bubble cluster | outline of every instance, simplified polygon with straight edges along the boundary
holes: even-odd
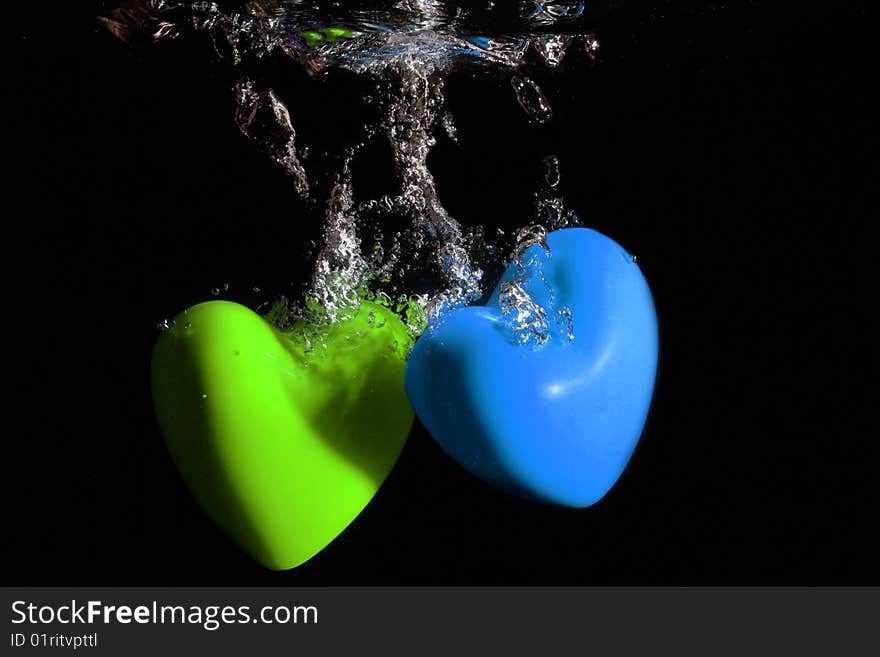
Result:
[[[500,284],[498,300],[504,325],[510,329],[512,340],[518,344],[539,346],[547,342],[555,334],[570,342],[574,339],[571,309],[565,306],[557,306],[554,289],[546,278],[544,267],[552,256],[546,238],[546,229],[540,225],[532,225],[520,229],[517,234],[513,260],[516,275]]]

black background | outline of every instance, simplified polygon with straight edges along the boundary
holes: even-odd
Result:
[[[325,551],[295,570],[277,573],[261,568],[220,533],[192,501],[165,450],[152,413],[147,377],[156,324],[228,282],[227,298],[244,299],[253,284],[276,293],[298,288],[310,270],[307,243],[320,227],[293,196],[290,181],[239,133],[233,122],[232,70],[212,57],[207,43],[180,40],[138,49],[126,46],[95,25],[93,4],[67,23],[36,16],[20,25],[14,66],[22,81],[8,105],[7,137],[21,147],[13,193],[24,202],[6,213],[7,327],[15,334],[5,347],[14,365],[7,432],[4,584],[180,585],[485,584],[877,584],[876,544],[870,536],[876,492],[866,475],[874,458],[876,432],[861,424],[868,364],[867,325],[856,293],[862,270],[871,124],[861,90],[872,84],[861,48],[866,17],[859,5],[632,1],[600,22],[603,49],[596,65],[576,61],[541,80],[557,116],[543,129],[528,123],[503,76],[457,76],[449,82],[450,106],[459,121],[461,147],[442,140],[430,161],[446,206],[463,223],[516,227],[528,222],[543,155],[559,154],[567,205],[636,254],[655,295],[661,330],[661,365],[651,417],[630,465],[610,494],[594,507],[579,511],[534,505],[500,493],[468,475],[442,453],[418,423],[395,469],[367,509]],[[321,143],[344,142],[362,121],[355,80],[319,83],[290,74],[285,91],[299,132]],[[355,166],[355,186],[367,194],[383,191],[389,164],[380,149]],[[288,75],[270,64],[267,77]]]

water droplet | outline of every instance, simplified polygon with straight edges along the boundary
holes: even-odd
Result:
[[[554,155],[549,155],[542,160],[545,167],[544,180],[548,187],[555,189],[559,185],[561,178],[560,166],[558,157]]]
[[[511,85],[515,92],[517,101],[529,118],[539,124],[543,124],[552,119],[553,113],[552,107],[541,89],[535,82],[528,78],[523,76],[516,75],[511,78]]]
[[[547,66],[553,68],[559,67],[565,55],[567,49],[574,37],[571,35],[557,35],[534,39],[532,46]]]

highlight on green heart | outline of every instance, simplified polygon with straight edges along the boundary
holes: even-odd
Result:
[[[237,280],[224,298],[193,298],[189,308],[169,308],[152,354],[151,383],[157,421],[167,448],[195,501],[230,538],[267,569],[286,570],[308,562],[348,528],[379,491],[412,436],[439,444],[445,468],[462,468],[486,484],[520,499],[581,510],[594,504],[613,489],[639,441],[653,394],[658,348],[656,316],[649,286],[633,256],[610,237],[590,229],[564,199],[563,166],[551,142],[534,165],[533,202],[502,215],[461,222],[447,209],[430,164],[439,140],[463,152],[475,146],[460,138],[446,86],[453,74],[469,76],[482,85],[502,80],[509,106],[522,109],[524,130],[537,130],[553,121],[554,109],[537,80],[560,68],[569,52],[582,64],[593,61],[599,39],[577,13],[527,13],[497,32],[463,14],[447,15],[421,3],[402,3],[389,12],[335,8],[330,13],[296,3],[281,3],[274,13],[212,3],[164,4],[161,16],[146,8],[114,12],[104,23],[119,38],[160,40],[202,30],[212,37],[210,55],[232,76],[233,120],[242,134],[287,176],[303,214],[291,219],[321,227],[321,239],[313,248],[291,243],[292,257],[308,257],[312,272],[300,297],[267,293],[256,302],[236,298]],[[343,98],[353,106],[333,108],[355,118],[352,132],[321,124],[321,106]],[[375,148],[390,149],[390,159],[370,172],[385,192],[363,184],[363,154]],[[278,66],[309,79],[293,92],[278,79]],[[291,95],[310,106],[311,125],[288,107]]]

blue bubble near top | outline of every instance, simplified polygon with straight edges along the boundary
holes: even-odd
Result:
[[[622,474],[640,437],[650,406],[657,367],[658,339],[656,315],[649,287],[633,257],[611,239],[591,229],[569,228],[549,233],[524,249],[506,271],[486,306],[473,306],[451,310],[426,330],[413,347],[406,368],[406,393],[419,418],[445,452],[473,474],[503,490],[537,500],[572,507],[587,507],[602,498]]]

